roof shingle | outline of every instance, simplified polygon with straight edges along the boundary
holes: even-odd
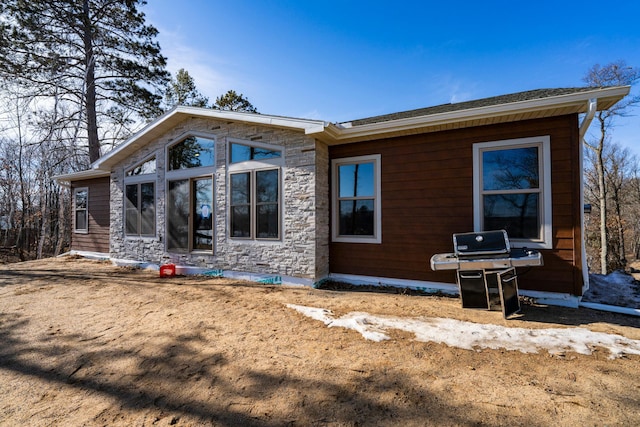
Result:
[[[576,88],[564,88],[540,89],[527,91],[456,103],[452,103],[388,114],[354,120],[350,122],[353,127],[358,126],[407,118],[423,116],[477,108],[527,101],[577,93],[591,91],[599,88],[587,87],[578,87]]]

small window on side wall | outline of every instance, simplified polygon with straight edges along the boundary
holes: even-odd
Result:
[[[359,243],[381,243],[381,209],[380,166],[380,155],[365,156],[337,159],[332,160],[333,196],[332,194],[333,207],[332,241],[336,242]]]
[[[88,233],[88,188],[84,187],[74,189],[74,231],[77,233]]]

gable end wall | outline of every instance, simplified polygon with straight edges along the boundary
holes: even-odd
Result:
[[[328,155],[326,148],[304,133],[252,125],[237,124],[213,119],[190,118],[169,132],[139,150],[135,155],[113,168],[111,175],[111,242],[110,253],[112,258],[161,263],[172,262],[182,265],[260,274],[284,275],[316,280],[328,268],[319,264],[318,260],[328,266],[328,248],[327,239],[322,233],[328,234],[328,225],[317,237],[316,230],[328,217],[328,198],[324,195],[318,200],[316,193],[318,185],[316,173],[320,169],[320,179],[326,181]],[[193,253],[189,254],[167,253],[165,249],[166,157],[166,147],[186,136],[190,132],[195,132],[199,135],[212,137],[216,142],[214,188],[215,209],[214,244],[214,254]],[[282,146],[285,164],[282,168],[282,239],[275,242],[234,240],[228,238],[227,207],[228,198],[226,161],[228,142],[232,138],[248,142],[252,140],[262,143]],[[150,238],[128,237],[124,235],[123,210],[124,171],[154,155],[157,160],[156,195],[156,222],[157,236]],[[317,147],[321,155],[316,157]]]

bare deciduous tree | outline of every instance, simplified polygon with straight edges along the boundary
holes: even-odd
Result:
[[[605,167],[605,148],[610,139],[613,122],[616,117],[629,115],[629,109],[640,102],[640,96],[629,96],[608,109],[599,111],[595,117],[599,126],[598,135],[585,141],[586,146],[595,153],[594,161],[597,183],[597,198],[600,215],[600,271],[603,275],[608,273],[609,243],[607,224],[608,216],[606,174]],[[583,79],[588,86],[599,87],[632,85],[640,79],[640,69],[629,66],[623,61],[618,61],[602,66],[597,64],[590,69]]]

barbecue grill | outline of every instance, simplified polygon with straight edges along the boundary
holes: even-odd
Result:
[[[434,254],[430,261],[432,270],[455,270],[463,308],[482,308],[492,310],[500,306],[505,318],[520,311],[516,267],[543,266],[543,260],[539,251],[522,248],[511,248],[507,232],[503,230],[453,234],[454,253]]]

